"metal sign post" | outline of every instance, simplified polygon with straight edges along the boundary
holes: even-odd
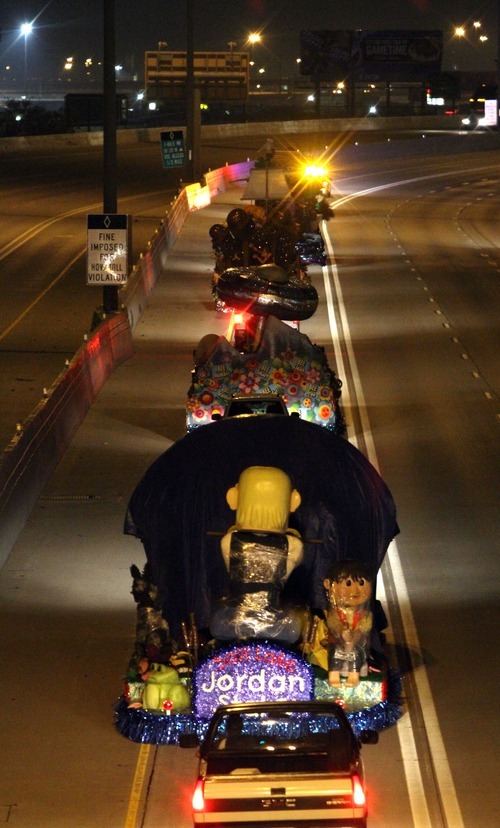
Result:
[[[117,121],[116,114],[116,83],[115,32],[115,0],[104,0],[103,8],[104,14],[104,37],[103,84],[104,111],[103,148],[103,211],[111,214],[117,212],[117,157],[116,134]],[[103,284],[103,313],[110,313],[118,311],[118,290],[116,281]]]

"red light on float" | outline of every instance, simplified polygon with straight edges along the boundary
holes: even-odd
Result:
[[[233,310],[232,309],[226,337],[229,342],[232,342],[233,333],[236,326],[242,326],[245,321],[245,317],[243,313],[239,313]]]
[[[366,797],[364,789],[360,779],[356,774],[352,778],[352,784],[353,790],[352,794],[353,804],[358,807],[364,807],[366,804]]]
[[[196,784],[192,799],[192,807],[193,811],[200,812],[204,810],[204,783],[202,779],[199,779]]]

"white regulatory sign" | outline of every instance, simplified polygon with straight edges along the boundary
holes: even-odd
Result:
[[[129,235],[127,214],[94,214],[88,215],[87,232],[87,285],[103,286],[108,285],[118,286],[126,283],[128,271],[128,241]]]

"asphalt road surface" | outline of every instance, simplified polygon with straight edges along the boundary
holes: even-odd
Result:
[[[382,734],[379,745],[363,747],[370,794],[371,828],[493,828],[497,823],[498,730],[496,630],[498,626],[498,309],[500,169],[496,151],[381,159],[337,166],[335,185],[336,216],[324,228],[329,254],[328,267],[310,269],[321,299],[318,312],[300,328],[325,349],[330,362],[344,382],[343,397],[349,437],[379,469],[395,497],[401,531],[384,564],[379,590],[389,615],[388,650],[392,662],[404,675],[405,714],[397,725]],[[241,193],[233,190],[187,221],[148,309],[135,330],[136,353],[107,382],[46,489],[0,575],[3,655],[0,821],[19,828],[190,826],[189,797],[195,770],[194,752],[172,747],[138,746],[114,730],[112,711],[133,644],[135,619],[129,566],[145,562],[140,542],[121,534],[127,500],[147,467],[184,432],[184,407],[194,346],[205,333],[223,333],[227,320],[215,312],[210,295],[211,253],[207,229],[237,202]],[[76,177],[58,171],[50,157],[38,161],[45,173],[33,185],[30,172],[18,169],[19,187],[7,211],[3,198],[0,245],[52,215],[80,209],[80,226],[87,204],[99,204],[98,175],[92,173],[91,156],[68,159]],[[25,353],[62,361],[80,336],[62,290],[21,334],[22,320],[0,342],[1,358]],[[1,336],[44,288],[41,249],[24,250],[3,259]],[[144,197],[133,173],[122,199],[137,197],[138,212],[153,222],[165,209],[156,167],[147,173],[148,157],[142,148],[129,163],[141,172]],[[81,246],[82,234],[56,223],[45,243],[47,252],[62,248],[52,267],[58,273]],[[95,301],[82,308],[77,311],[87,325]],[[29,332],[40,331],[30,347]],[[56,320],[64,322],[56,338]]]

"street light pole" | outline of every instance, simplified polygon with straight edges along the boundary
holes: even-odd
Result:
[[[189,184],[198,181],[200,177],[200,132],[201,124],[200,101],[200,87],[195,83],[194,68],[194,0],[187,0],[187,16],[186,20],[187,34],[186,65],[186,147],[187,151],[186,168],[186,177]]]
[[[24,36],[24,89],[25,97],[27,97],[28,91],[28,74],[27,69],[28,65],[27,46],[27,38],[31,33],[33,28],[33,24],[29,22],[24,22],[21,27],[21,35]]]
[[[116,106],[115,39],[115,0],[104,0],[104,15],[103,28],[104,32],[103,65],[104,74],[103,83],[103,107],[104,111],[103,128],[103,213],[117,213],[117,165],[116,132],[117,125]],[[111,313],[118,310],[118,287],[114,285],[103,285],[103,309],[105,313]]]

